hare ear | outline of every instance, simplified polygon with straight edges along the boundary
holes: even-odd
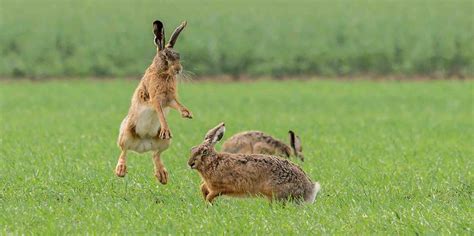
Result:
[[[219,141],[221,140],[225,132],[225,125],[223,122],[221,123],[212,129],[208,131],[204,139],[204,141],[212,145],[214,145]]]
[[[290,130],[288,133],[289,133],[290,145],[293,150],[293,151],[296,157],[297,154],[296,143],[296,136],[294,132]]]
[[[165,38],[164,27],[162,22],[158,20],[157,20],[153,22],[153,32],[155,37],[154,38],[154,42],[158,49],[158,50],[162,50],[164,47]]]
[[[186,27],[187,23],[186,21],[183,21],[175,30],[172,34],[170,38],[170,40],[166,45],[167,48],[173,48],[179,35],[184,28]]]
[[[302,147],[301,140],[299,136],[296,136],[295,141],[295,150],[298,152],[302,152]]]

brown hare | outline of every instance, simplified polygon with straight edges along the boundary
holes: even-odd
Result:
[[[218,196],[225,195],[237,197],[254,196],[262,195],[266,197],[270,200],[286,200],[293,199],[299,201],[303,200],[310,203],[314,202],[316,196],[320,189],[320,185],[311,181],[301,168],[287,160],[279,157],[259,154],[236,154],[220,152],[216,152],[214,145],[223,137],[225,130],[225,123],[221,123],[207,132],[202,143],[198,146],[192,148],[190,157],[188,164],[192,169],[196,169],[199,173],[203,181],[201,188],[204,199],[210,203]]]
[[[192,113],[178,101],[177,92],[177,84],[176,75],[182,72],[182,67],[180,61],[180,55],[173,48],[180,33],[186,26],[186,22],[183,22],[173,33],[168,43],[165,46],[165,37],[163,23],[157,20],[153,22],[154,42],[157,48],[157,52],[151,64],[147,69],[132,97],[128,114],[123,120],[120,127],[120,131],[118,139],[118,145],[121,150],[115,172],[117,176],[124,177],[127,171],[126,160],[127,151],[130,150],[140,153],[153,151],[153,158],[155,169],[155,175],[161,184],[166,184],[168,180],[168,174],[160,158],[160,154],[167,149],[170,143],[171,133],[165,118],[168,112],[169,108],[173,108],[181,112],[182,117],[187,118],[192,118]]]
[[[233,153],[254,154],[263,154],[276,155],[288,158],[293,155],[298,158],[302,161],[304,161],[304,156],[302,152],[302,147],[300,137],[296,136],[294,132],[290,130],[289,133],[290,145],[287,144],[271,136],[260,131],[248,131],[239,133],[234,135],[224,142],[222,148],[223,152]]]

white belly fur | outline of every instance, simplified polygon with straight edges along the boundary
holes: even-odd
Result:
[[[138,109],[138,115],[135,128],[135,131],[140,137],[123,136],[125,131],[126,125],[128,121],[128,116],[125,117],[121,124],[120,131],[119,139],[124,137],[124,149],[131,150],[140,153],[151,151],[156,151],[160,150],[163,151],[167,149],[169,145],[169,140],[161,140],[156,138],[160,125],[158,117],[154,107],[144,105]],[[169,110],[167,107],[164,111],[165,117]]]
[[[127,150],[131,150],[136,152],[138,153],[142,153],[150,151],[163,151],[167,149],[169,145],[169,140],[162,140],[154,138],[129,138],[125,143],[125,147]]]
[[[136,120],[135,131],[141,138],[149,138],[156,137],[158,133],[160,126],[160,124],[157,113],[154,107],[153,107],[149,105],[141,105],[138,109],[137,122]],[[170,109],[166,108],[164,110],[164,115],[166,116],[169,110]]]

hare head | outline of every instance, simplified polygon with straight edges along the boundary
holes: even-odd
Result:
[[[304,156],[302,152],[302,146],[300,137],[296,135],[293,131],[290,130],[289,133],[290,145],[293,150],[295,156],[299,158],[300,158],[301,161],[304,161]]]
[[[225,125],[222,121],[220,124],[208,131],[204,138],[204,141],[199,145],[192,148],[190,158],[188,161],[188,165],[193,169],[200,169],[204,164],[209,162],[211,158],[217,154],[214,147],[217,142],[221,140],[224,134],[225,130]]]
[[[175,30],[172,34],[169,42],[165,45],[165,36],[164,27],[162,22],[158,20],[153,22],[154,42],[157,48],[157,53],[153,62],[157,65],[161,72],[164,72],[171,75],[175,75],[182,72],[182,67],[180,63],[180,56],[178,52],[174,50],[174,47],[178,37],[183,29],[186,27],[187,23],[185,20]]]

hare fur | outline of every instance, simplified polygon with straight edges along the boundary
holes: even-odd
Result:
[[[126,160],[127,151],[130,150],[140,153],[153,151],[153,158],[155,169],[155,175],[162,184],[166,184],[168,180],[168,173],[161,160],[160,154],[170,146],[171,133],[165,117],[171,107],[181,112],[182,117],[187,118],[192,118],[192,113],[184,106],[179,102],[177,94],[177,84],[176,75],[182,72],[179,54],[173,48],[177,38],[186,25],[184,21],[173,33],[168,44],[164,44],[165,40],[163,24],[158,20],[153,23],[153,32],[155,36],[154,42],[157,47],[157,52],[151,64],[147,69],[132,97],[128,114],[121,123],[118,140],[118,145],[121,151],[115,171],[116,175],[120,177],[124,177],[127,171]]]
[[[262,154],[275,155],[288,158],[292,156],[298,157],[302,161],[304,161],[304,156],[302,152],[301,140],[298,135],[297,137],[294,132],[290,130],[289,133],[290,144],[289,145],[263,132],[259,131],[247,131],[236,134],[231,137],[223,143],[222,148],[223,152],[233,153],[252,154]]]
[[[311,181],[301,168],[287,160],[276,156],[257,154],[235,154],[215,151],[214,146],[222,137],[225,131],[225,124],[221,123],[209,131],[200,145],[192,148],[190,158],[187,163],[192,169],[196,169],[199,173],[203,181],[201,185],[201,191],[205,200],[211,203],[217,196],[224,195],[237,197],[256,196],[262,195],[266,197],[270,200],[286,200],[290,199],[303,200],[310,203],[314,201],[320,189],[319,183]]]

